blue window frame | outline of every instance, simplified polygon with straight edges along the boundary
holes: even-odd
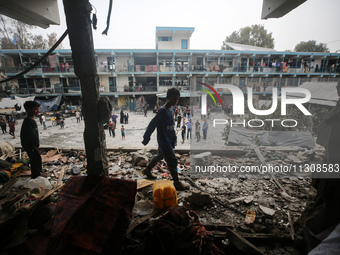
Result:
[[[158,41],[172,41],[172,37],[170,36],[159,36],[158,39]]]
[[[184,49],[188,49],[188,40],[186,39],[182,39],[181,42],[181,48]]]

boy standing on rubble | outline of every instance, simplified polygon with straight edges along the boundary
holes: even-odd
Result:
[[[173,179],[175,188],[178,190],[188,190],[189,186],[184,183],[179,181],[178,177],[177,166],[177,159],[174,153],[174,148],[176,144],[177,137],[175,131],[175,124],[171,110],[172,106],[176,105],[180,97],[180,93],[178,89],[174,88],[170,88],[167,92],[167,101],[164,106],[160,108],[160,109],[156,115],[149,124],[143,137],[144,139],[142,142],[143,145],[147,145],[149,143],[151,135],[157,127],[158,152],[152,159],[146,168],[143,172],[147,177],[149,179],[156,179],[156,175],[153,175],[151,171],[158,162],[164,158],[167,164]]]
[[[33,116],[37,116],[39,113],[39,108],[40,104],[34,101],[27,101],[24,103],[24,107],[27,113],[27,117],[24,120],[21,129],[20,137],[21,139],[21,144],[29,156],[31,168],[31,178],[33,179],[39,176],[42,170],[42,162],[40,154],[38,149],[40,144],[39,141],[39,136],[37,124]]]

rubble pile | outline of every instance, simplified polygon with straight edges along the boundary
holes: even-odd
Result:
[[[197,174],[190,167],[190,162],[197,162],[224,165],[246,165],[251,166],[263,163],[276,165],[289,164],[303,165],[304,163],[321,162],[324,151],[312,151],[299,148],[285,151],[259,149],[260,153],[249,146],[242,157],[213,156],[210,152],[204,152],[202,156],[191,155],[187,153],[175,153],[178,160],[178,170],[180,179],[191,185],[190,191],[178,192],[178,205],[193,209],[197,213],[200,223],[213,233],[216,240],[221,240],[219,248],[226,250],[230,247],[230,241],[227,237],[236,235],[238,240],[243,238],[252,239],[257,245],[263,254],[299,254],[292,247],[291,240],[297,238],[294,224],[299,218],[309,202],[315,197],[316,192],[311,183],[311,179],[308,174],[304,173],[295,174],[281,173],[277,175],[262,174],[229,174],[225,173]],[[30,171],[23,171],[14,176],[6,183],[1,184],[0,197],[0,224],[8,221],[18,210],[34,208],[35,204],[42,201],[55,207],[60,189],[72,176],[86,176],[86,155],[84,151],[54,149],[42,153],[43,169],[43,181],[36,185],[27,186],[30,179]],[[127,231],[129,242],[134,244],[143,242],[143,232],[165,211],[154,208],[152,188],[153,181],[146,180],[142,172],[156,151],[149,150],[129,151],[107,151],[109,176],[120,179],[137,181],[137,190],[131,223]],[[161,161],[153,170],[158,180],[171,178],[165,161]],[[18,150],[5,155],[4,159],[18,160],[20,156],[26,160],[26,155]],[[270,246],[262,244],[266,240],[276,240]],[[49,188],[46,182],[51,185]],[[41,188],[42,183],[46,184]],[[288,245],[284,246],[285,241]]]

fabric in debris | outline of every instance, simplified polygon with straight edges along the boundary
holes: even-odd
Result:
[[[9,162],[5,160],[0,159],[0,166],[2,169],[10,167],[12,164]]]
[[[14,175],[24,171],[26,171],[30,169],[28,166],[28,161],[21,159],[22,160],[18,160],[14,163],[12,165],[10,168],[11,175]]]
[[[54,111],[58,110],[60,103],[61,103],[62,95],[60,95],[52,99],[48,100],[34,100],[40,104],[39,111],[40,112]]]
[[[11,175],[9,171],[2,170],[1,172],[0,170],[0,183],[4,183],[8,182],[11,177]]]
[[[57,68],[58,66],[58,58],[57,54],[52,54],[48,56],[48,60],[51,68]]]
[[[207,231],[203,225],[199,221],[198,215],[193,211],[184,207],[176,206],[169,210],[159,219],[154,222],[145,232],[145,240],[143,245],[137,252],[137,254],[159,254],[166,255],[170,254],[203,255],[220,255],[225,254],[217,248],[213,242],[213,236],[211,232]]]
[[[35,254],[98,254],[102,252],[104,247],[110,246],[111,254],[119,254],[128,223],[134,204],[137,185],[136,181],[121,180],[108,177],[94,177],[79,176],[71,177],[66,183],[60,193],[53,223],[50,240],[39,240],[40,244],[36,247]]]
[[[315,255],[334,254],[340,254],[340,224],[337,225],[337,226],[330,235],[326,238],[316,247],[310,252],[309,251],[308,255]]]

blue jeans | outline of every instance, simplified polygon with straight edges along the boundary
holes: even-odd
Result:
[[[187,139],[189,139],[189,132],[190,134],[190,140],[192,137],[192,131],[191,133],[192,129],[190,128],[188,128],[187,135]]]

